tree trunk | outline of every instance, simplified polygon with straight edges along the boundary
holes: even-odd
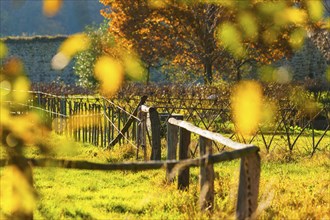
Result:
[[[236,81],[238,82],[242,80],[240,79],[242,79],[240,70],[237,70],[236,77]]]
[[[205,72],[204,78],[206,83],[208,84],[212,84],[213,79],[212,70],[212,63],[208,62],[204,64]]]
[[[150,79],[150,71],[151,67],[152,66],[148,65],[147,70],[147,76],[146,81],[146,85],[149,85]]]

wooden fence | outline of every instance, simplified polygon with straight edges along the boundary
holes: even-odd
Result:
[[[174,182],[174,177],[178,172],[178,188],[182,190],[189,187],[189,167],[200,167],[200,207],[202,211],[212,210],[214,207],[214,170],[213,165],[220,162],[237,159],[241,159],[240,171],[238,187],[238,193],[236,209],[236,215],[237,219],[244,219],[253,217],[257,209],[257,201],[259,188],[260,166],[259,148],[255,146],[237,143],[219,134],[204,130],[184,121],[171,118],[168,121],[167,144],[167,160],[163,161],[159,160],[146,162],[120,163],[114,164],[102,164],[85,161],[59,160],[50,158],[38,159],[12,158],[8,160],[0,160],[0,166],[10,165],[19,165],[26,164],[24,171],[29,165],[41,167],[53,167],[73,169],[102,170],[125,170],[136,171],[166,168],[166,179],[170,182]],[[193,133],[199,135],[200,149],[200,158],[188,159],[188,150],[190,142],[190,134]],[[158,158],[159,154],[158,143],[160,136],[156,137],[160,130],[159,124],[154,124],[152,130],[152,136],[158,140],[153,140],[154,148],[153,156]],[[214,154],[212,154],[212,141],[225,145],[233,150]],[[142,114],[149,112],[151,118],[156,118],[156,109],[143,106],[140,109]],[[24,219],[33,219],[33,213],[29,215],[23,214],[17,216],[24,216]],[[143,132],[140,131],[141,136],[140,143],[143,144]],[[32,172],[24,172],[30,175],[28,178],[32,181]],[[177,160],[177,146],[179,143],[179,156]],[[154,123],[159,123],[155,119]]]
[[[25,103],[9,102],[8,104],[12,110],[13,114],[24,114],[30,111],[36,111],[41,115],[44,122],[57,133],[69,136],[78,142],[88,143],[105,148],[113,146],[118,143],[128,143],[134,145],[137,139],[137,127],[140,125],[141,121],[137,116],[138,111],[140,106],[146,101],[147,97],[144,96],[139,99],[132,99],[127,101],[125,107],[121,107],[118,100],[110,100],[103,97],[85,96],[59,96],[41,92],[30,92],[30,99]]]

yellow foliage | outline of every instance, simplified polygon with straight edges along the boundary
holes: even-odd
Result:
[[[243,81],[235,86],[231,99],[232,111],[234,122],[239,132],[243,135],[251,135],[257,130],[259,122],[261,121],[262,96],[262,90],[261,86],[257,82],[251,81]]]
[[[62,0],[43,0],[43,13],[45,16],[52,17],[56,15],[61,8],[62,6]]]
[[[309,93],[302,87],[296,87],[290,91],[290,101],[300,110],[305,114],[310,115],[315,115],[320,109],[320,107],[317,102],[314,101],[312,97],[310,97]]]
[[[0,59],[2,59],[6,57],[8,52],[8,50],[5,44],[1,41],[0,42]]]
[[[16,166],[8,166],[3,170],[3,174],[1,178],[0,197],[0,203],[2,211],[7,214],[10,215],[16,212],[20,212],[28,214],[32,212],[35,207],[35,195],[33,189],[26,178]]]
[[[96,62],[94,70],[96,78],[100,81],[100,86],[101,92],[107,95],[111,96],[115,94],[119,89],[120,88],[124,78],[124,69],[121,63],[118,61],[108,56],[101,56]]]

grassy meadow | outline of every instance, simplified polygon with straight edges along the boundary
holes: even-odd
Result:
[[[215,205],[213,213],[201,213],[198,208],[199,200],[198,168],[191,169],[190,188],[186,191],[177,190],[176,183],[168,184],[165,180],[165,169],[161,170],[138,172],[114,171],[109,172],[101,171],[73,170],[54,168],[34,168],[34,186],[38,193],[38,198],[35,208],[34,219],[151,219],[234,219],[238,183],[239,167],[239,160],[215,165]],[[258,219],[330,219],[330,177],[329,173],[330,163],[328,149],[315,154],[312,158],[305,156],[296,157],[286,161],[279,155],[267,154],[261,150],[262,162],[258,214]],[[86,160],[103,163],[135,160],[135,149],[130,146],[116,146],[112,151],[105,151],[90,145],[68,141],[63,137],[55,136],[51,144],[52,151],[47,156],[69,159]],[[43,157],[38,148],[31,146],[26,148],[25,156],[30,157]],[[1,158],[7,156],[1,146],[0,154]],[[0,214],[0,219],[5,218],[5,214],[2,208]],[[1,174],[5,173],[5,168],[1,168]],[[1,207],[6,201],[1,200]]]

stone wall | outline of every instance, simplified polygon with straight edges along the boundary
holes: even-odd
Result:
[[[64,82],[65,84],[74,85],[78,77],[74,74],[72,61],[63,71],[56,71],[51,68],[51,59],[57,52],[59,46],[66,38],[66,36],[57,36],[53,37],[45,36],[36,36],[34,37],[12,37],[0,39],[4,41],[8,48],[10,57],[18,57],[22,59],[25,64],[27,74],[33,83],[41,83]],[[290,60],[276,63],[275,66],[282,65],[288,66],[292,72],[293,76],[293,80],[302,80],[308,78],[324,79],[327,66],[330,65],[330,36],[329,31],[320,31],[307,38],[303,47],[298,51],[294,55]]]
[[[66,38],[66,36],[58,36],[54,37],[44,36],[36,36],[34,37],[11,37],[2,39],[8,48],[9,57],[18,57],[24,62],[26,73],[31,81],[31,82],[36,83],[59,83],[63,82],[66,84],[74,85],[77,78],[73,71],[73,62],[70,63],[65,69],[61,71],[57,71],[52,69],[51,64],[52,57],[56,54],[58,49],[60,45]]]

